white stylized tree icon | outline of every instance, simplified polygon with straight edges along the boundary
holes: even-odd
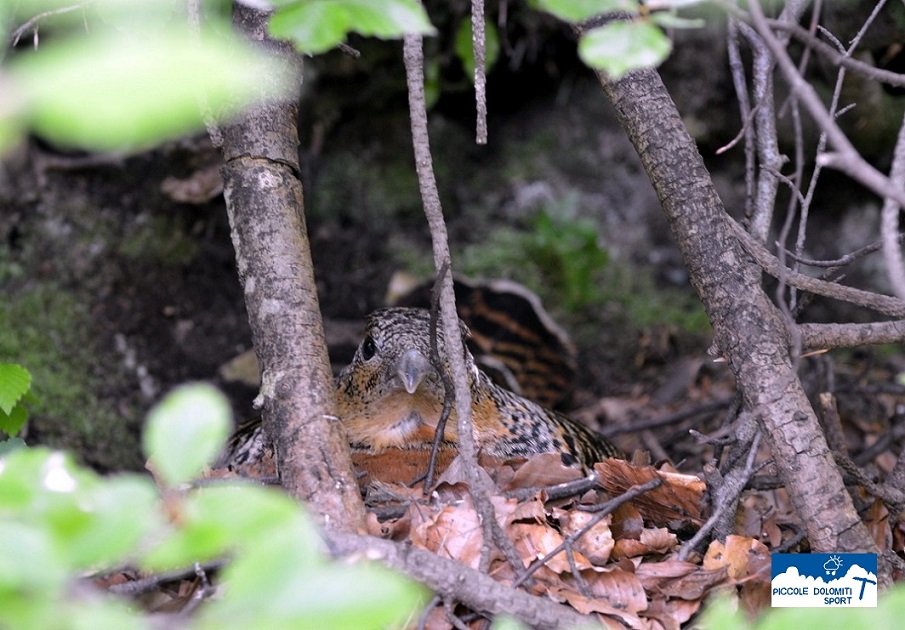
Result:
[[[842,562],[840,556],[831,556],[828,561],[824,563],[824,568],[828,575],[835,575],[837,571],[841,568]]]

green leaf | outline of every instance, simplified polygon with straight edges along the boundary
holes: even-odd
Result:
[[[751,628],[751,624],[747,621],[744,615],[738,610],[738,606],[727,596],[712,598],[702,615],[702,622],[701,627],[717,630],[727,630],[732,629],[743,630],[747,630]]]
[[[203,128],[203,119],[198,99],[205,97],[213,112],[226,117],[257,99],[274,97],[291,92],[289,78],[271,62],[242,42],[212,36],[194,40],[186,28],[171,23],[167,29],[131,30],[123,34],[107,32],[65,37],[43,44],[38,50],[17,56],[9,66],[9,88],[21,94],[25,102],[26,121],[38,133],[60,144],[103,150],[137,148]]]
[[[107,478],[92,485],[77,495],[77,508],[90,517],[84,521],[81,527],[67,531],[64,546],[71,566],[79,568],[100,568],[128,560],[145,536],[161,523],[158,492],[149,478],[132,475]]]
[[[230,407],[224,395],[211,385],[196,384],[179,387],[165,397],[163,401],[151,410],[143,438],[144,450],[159,478],[167,484],[173,486],[189,481],[200,473],[205,465],[209,464],[222,449],[230,428]]]
[[[595,16],[617,11],[637,13],[639,9],[639,2],[632,0],[533,0],[532,4],[537,8],[552,14],[565,21],[572,22],[580,22]]]
[[[46,531],[28,524],[9,520],[0,520],[0,540],[5,551],[0,555],[0,592],[12,589],[21,592],[46,589],[52,591],[61,586],[66,576],[66,569],[59,560],[52,542]],[[3,614],[0,608],[0,620]]]
[[[69,455],[41,448],[16,450],[5,458],[0,476],[0,519],[13,519],[34,529],[44,531],[54,546],[57,562],[71,569],[82,570],[125,560],[145,534],[157,523],[157,491],[149,479],[135,475],[126,475],[103,479],[93,472],[76,465]]]
[[[472,23],[470,19],[464,19],[460,25],[455,36],[455,50],[462,62],[467,75],[472,82],[474,81],[475,64],[472,29]],[[485,20],[485,70],[489,70],[495,63],[499,56],[500,47],[498,33],[493,23]]]
[[[346,565],[328,564],[315,570],[300,570],[296,565],[301,558],[300,550],[288,539],[254,554],[247,554],[235,560],[224,572],[224,580],[229,586],[229,597],[213,603],[202,613],[201,628],[218,628],[228,624],[238,627],[292,627],[376,629],[399,626],[427,601],[423,589],[402,576],[380,566],[369,564]]]
[[[278,11],[270,18],[269,31],[274,38],[289,39],[298,50],[312,55],[326,52],[345,40],[347,34],[351,29],[348,14],[345,7],[339,6],[334,2],[323,1],[292,5]]]
[[[209,560],[226,554],[235,555],[249,552],[249,548],[259,544],[259,540],[272,541],[287,535],[293,539],[292,544],[304,546],[308,550],[301,554],[299,569],[322,565],[325,561],[320,550],[320,540],[312,524],[306,519],[300,505],[281,492],[252,486],[208,487],[195,491],[179,504],[180,526],[148,553],[143,563],[146,568],[157,571],[188,565],[193,562]]]
[[[32,377],[28,370],[16,364],[0,364],[0,410],[8,415],[12,412],[13,408],[16,404],[25,394],[30,389]],[[1,424],[0,428],[4,428]]]
[[[404,34],[415,33],[432,36],[435,32],[422,6],[414,0],[382,0],[378,3],[368,0],[298,0],[292,3],[286,3],[271,17],[269,28],[271,35],[278,38],[290,39],[298,50],[310,54],[322,53],[344,41],[348,33],[353,31],[363,35],[388,39],[401,38]]]
[[[22,404],[17,404],[9,414],[0,410],[0,430],[11,436],[15,435],[18,432],[28,419],[28,409]]]
[[[618,79],[631,70],[658,65],[667,57],[671,49],[671,42],[659,28],[646,21],[635,22],[614,22],[588,31],[579,41],[579,54],[582,60],[591,67],[603,70],[613,79]]]

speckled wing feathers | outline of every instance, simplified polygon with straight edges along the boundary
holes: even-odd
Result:
[[[476,443],[485,455],[500,459],[550,452],[559,453],[565,465],[589,468],[596,462],[611,457],[621,457],[619,450],[601,436],[561,414],[547,409],[496,384],[477,367],[464,342],[469,332],[462,324],[462,338],[448,345],[443,337],[441,327],[437,326],[440,366],[430,362],[430,312],[424,309],[396,307],[376,310],[368,316],[364,336],[352,361],[337,377],[338,411],[353,450],[353,459],[359,462],[368,457],[383,462],[393,460],[387,454],[397,451],[409,459],[413,451],[424,451],[425,466],[443,408],[445,392],[439,371],[450,371],[444,358],[450,352],[462,352],[466,360],[472,397],[473,424]],[[226,464],[234,465],[238,460],[247,461],[263,451],[263,446],[239,445],[234,439],[231,447],[234,457],[227,457]],[[441,450],[454,450],[457,442],[455,409],[447,422]],[[381,479],[380,470],[369,470],[371,474]],[[261,431],[257,430],[255,439],[262,439]]]

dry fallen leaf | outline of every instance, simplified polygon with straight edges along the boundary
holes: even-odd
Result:
[[[703,560],[703,568],[708,569],[717,569],[726,567],[729,579],[735,582],[741,582],[753,575],[761,574],[765,566],[769,575],[769,552],[763,543],[753,538],[734,535],[729,535],[724,543],[715,540],[710,544]]]
[[[470,500],[466,498],[456,505],[447,505],[438,511],[432,513],[425,510],[411,510],[412,523],[410,540],[413,544],[447,558],[454,559],[474,569],[478,569],[483,543],[483,532],[478,515]]]
[[[529,488],[539,488],[551,486],[579,479],[583,476],[580,470],[564,466],[560,455],[555,453],[540,453],[532,456],[519,465],[508,464],[502,467],[497,481],[501,491],[508,492],[516,489]],[[508,474],[504,472],[507,468],[511,470]]]
[[[634,486],[643,484],[658,477],[663,482],[660,486],[637,497],[631,501],[646,519],[658,525],[665,525],[671,522],[686,520],[697,526],[703,525],[703,509],[702,502],[706,487],[703,481],[694,476],[659,471],[652,467],[638,467],[622,460],[610,459],[595,465],[601,487],[612,496],[620,495]]]
[[[643,586],[633,571],[627,571],[616,567],[613,571],[597,572],[581,572],[592,594],[597,598],[603,599],[619,610],[634,613],[639,613],[648,609],[648,602],[647,595]]]
[[[725,580],[727,573],[726,567],[714,570],[706,570],[693,563],[675,560],[665,560],[657,562],[643,562],[638,566],[636,573],[650,596],[660,595],[690,600],[698,600],[715,585]]]
[[[510,531],[517,549],[521,557],[529,563],[541,558],[546,558],[545,566],[557,573],[570,572],[570,566],[565,552],[560,552],[552,556],[548,555],[564,541],[562,535],[551,527],[544,525],[530,525],[514,523]],[[573,556],[579,570],[592,567],[590,561],[580,553],[574,552]]]
[[[609,526],[613,515],[609,515],[595,524],[575,541],[573,548],[585,556],[593,563],[598,566],[604,566],[609,559],[615,543]],[[595,514],[583,511],[554,509],[553,516],[560,523],[563,535],[569,537],[579,531],[595,518]]]

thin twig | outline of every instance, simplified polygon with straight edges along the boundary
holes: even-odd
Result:
[[[465,360],[465,348],[461,336],[455,301],[452,273],[445,273],[440,281],[440,317],[444,333],[445,353],[453,378],[459,454],[465,462],[465,472],[473,502],[484,529],[485,545],[480,562],[482,570],[490,567],[489,543],[493,540],[516,572],[524,565],[517,551],[498,523],[485,481],[486,477],[477,462],[477,452],[473,431],[472,399]],[[446,266],[451,266],[447,231],[434,175],[430,150],[424,87],[422,37],[416,33],[404,36],[404,61],[408,91],[411,127],[417,174],[425,213],[431,232],[435,267],[438,273]]]
[[[63,14],[82,9],[94,3],[96,0],[87,0],[73,5],[45,11],[34,16],[28,20],[12,32],[9,38],[9,47],[11,48],[16,46],[25,32],[32,30],[37,33],[38,24],[42,21],[50,17]],[[34,45],[37,49],[37,38]]]
[[[772,53],[790,88],[801,101],[819,127],[825,132],[836,153],[818,156],[818,163],[835,168],[849,176],[880,196],[891,198],[905,208],[905,190],[896,188],[885,175],[864,160],[824,106],[814,87],[798,73],[783,44],[772,33],[758,1],[752,0],[748,4],[752,23],[763,40]]]
[[[622,494],[602,504],[591,520],[583,526],[565,538],[562,542],[543,557],[536,560],[523,571],[513,583],[513,587],[517,587],[524,583],[528,578],[551,559],[568,548],[597,524],[621,505],[635,498],[640,495],[658,487],[662,484],[662,479],[658,477],[638,486],[634,486]]]
[[[766,18],[765,23],[771,27],[791,34],[794,38],[828,58],[832,64],[843,67],[875,81],[897,87],[905,87],[905,75],[882,69],[834,49],[833,47],[821,41],[813,34],[796,24],[785,23]]]
[[[763,431],[757,430],[751,443],[743,470],[734,469],[724,476],[721,486],[716,489],[717,493],[716,508],[705,524],[696,532],[694,536],[683,545],[676,557],[680,560],[686,560],[718,524],[722,522],[730,513],[734,514],[740,494],[753,476],[763,465],[759,466],[755,463]]]
[[[529,499],[540,493],[546,494],[546,500],[549,501],[559,500],[574,496],[580,496],[592,489],[599,487],[598,477],[596,473],[591,473],[590,475],[579,479],[549,486],[541,487],[521,488],[505,493],[506,498],[513,498],[519,501],[524,501]]]
[[[448,261],[445,261],[438,273],[431,295],[431,314],[429,323],[431,362],[438,370],[444,390],[444,398],[442,411],[436,428],[427,470],[424,481],[424,489],[427,493],[433,484],[440,445],[445,435],[445,428],[455,400],[455,389],[448,372],[444,369],[440,358],[437,340],[437,320],[439,313],[440,286],[449,269]]]
[[[190,567],[186,567],[149,576],[144,578],[111,585],[105,590],[120,595],[135,596],[158,589],[163,584],[178,581],[197,575],[199,570],[210,572],[221,569],[227,562],[223,560],[216,560],[201,564],[197,563]]]
[[[727,223],[744,248],[766,272],[775,277],[784,277],[786,283],[797,288],[835,299],[852,303],[895,317],[905,317],[905,302],[897,298],[866,291],[846,286],[825,282],[793,271],[782,266],[777,259],[731,218],[727,217]]]
[[[905,299],[905,269],[902,251],[899,245],[899,223],[900,209],[905,207],[890,198],[885,198],[881,214],[881,233],[883,244],[883,253],[887,272],[893,292],[901,299]],[[897,188],[905,188],[905,119],[899,131],[890,172],[890,181]]]
[[[426,630],[428,618],[432,610],[441,603],[443,602],[443,598],[438,595],[435,595],[422,611],[418,619],[417,630]]]
[[[773,217],[774,205],[778,183],[775,173],[779,172],[786,159],[780,152],[776,127],[776,114],[773,99],[773,59],[761,38],[751,27],[744,23],[738,23],[738,29],[745,37],[753,52],[753,98],[756,108],[754,112],[755,124],[755,143],[757,158],[761,168],[756,178],[752,211],[748,219],[748,228],[753,237],[760,242],[765,243]]]
[[[457,630],[471,630],[454,612],[454,603],[452,599],[448,597],[444,597],[443,600],[444,609],[446,620]]]
[[[797,255],[787,249],[785,254],[800,265],[825,268],[839,268],[847,266],[866,256],[879,250],[883,247],[883,240],[878,240],[870,244],[834,260],[817,260],[804,258]],[[905,233],[899,233],[896,240],[901,244],[905,239]]]
[[[474,72],[474,81],[476,104],[476,144],[481,145],[487,144],[487,109],[485,60],[486,56],[485,19],[484,0],[472,0],[472,34],[473,54],[475,67]]]
[[[753,210],[755,187],[755,156],[753,119],[756,114],[757,104],[752,108],[748,95],[746,76],[739,49],[738,26],[736,18],[730,16],[728,30],[728,53],[730,70],[743,124],[742,132],[745,139],[744,149],[745,159],[745,213],[746,221],[750,221]]]

